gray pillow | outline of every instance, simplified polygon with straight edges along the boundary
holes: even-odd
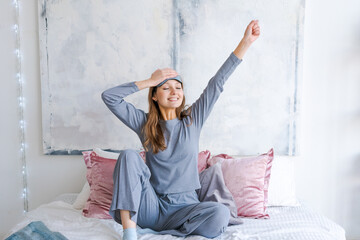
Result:
[[[196,190],[198,197],[200,202],[208,201],[212,201],[221,203],[228,207],[230,211],[230,216],[229,225],[237,225],[243,223],[242,219],[237,216],[237,208],[234,200],[232,195],[226,186],[224,180],[221,167],[221,163],[216,163],[216,164],[200,172],[199,176],[200,180],[201,188]]]

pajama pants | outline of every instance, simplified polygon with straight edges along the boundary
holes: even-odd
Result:
[[[114,186],[112,203],[109,212],[116,222],[121,223],[120,210],[129,210],[131,219],[141,227],[153,229],[160,234],[169,234],[182,237],[190,235],[200,235],[209,238],[213,238],[218,236],[225,231],[229,223],[230,213],[229,209],[224,205],[217,202],[200,202],[196,191],[178,193],[162,194],[156,193],[149,180],[151,175],[150,170],[141,157],[135,150],[128,149],[121,151],[113,173]]]

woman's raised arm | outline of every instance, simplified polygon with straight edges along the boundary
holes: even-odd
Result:
[[[225,62],[211,79],[201,95],[192,105],[192,114],[195,124],[200,130],[208,117],[213,107],[220,95],[223,90],[223,86],[238,65],[242,62],[244,54],[253,42],[257,39],[260,34],[260,28],[257,20],[252,20],[249,24],[246,29],[244,35],[242,39],[235,50],[233,51]]]

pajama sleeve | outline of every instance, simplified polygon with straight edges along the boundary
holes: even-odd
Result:
[[[133,105],[125,101],[123,98],[135,92],[139,91],[139,89],[135,83],[136,82],[128,82],[130,83],[125,83],[115,87],[109,89],[104,91],[101,95],[103,101],[113,114],[127,126],[134,131],[140,136],[142,126],[145,124],[147,117],[146,113],[142,110],[137,108]]]
[[[207,86],[204,90],[200,97],[192,104],[192,110],[191,115],[196,126],[201,129],[204,123],[208,117],[215,103],[223,90],[223,86],[226,81],[236,68],[242,61],[242,59],[240,59],[232,52],[230,55],[213,77],[209,81]]]

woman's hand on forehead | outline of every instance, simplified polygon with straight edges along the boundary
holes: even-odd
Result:
[[[150,80],[151,82],[151,86],[156,86],[164,80],[168,78],[176,77],[179,74],[173,69],[169,68],[165,68],[163,69],[158,69],[152,73]]]

